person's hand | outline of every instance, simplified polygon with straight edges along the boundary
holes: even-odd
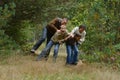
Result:
[[[59,44],[62,44],[64,41],[65,40],[59,40]]]
[[[60,32],[60,30],[57,30],[57,32]]]
[[[74,34],[70,34],[70,35],[73,39],[74,35]]]
[[[59,44],[62,44],[62,41],[60,39]]]

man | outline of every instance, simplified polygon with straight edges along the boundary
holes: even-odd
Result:
[[[61,25],[64,24],[68,23],[67,22],[67,19],[66,18],[60,19],[62,18],[56,18],[54,19],[48,23],[46,27],[44,27],[41,38],[40,38],[36,44],[35,44],[31,50],[31,53],[34,54],[35,52],[39,47],[45,40],[47,37],[47,41],[46,45],[47,45],[51,38],[55,33],[55,32],[59,30]],[[50,52],[49,50],[47,55],[46,53],[46,58],[47,58]]]

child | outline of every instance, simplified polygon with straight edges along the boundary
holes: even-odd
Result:
[[[86,30],[86,26],[84,25],[80,25],[79,27],[75,27],[71,32],[71,36],[74,37],[75,34],[77,34],[81,36],[80,41],[79,39],[78,44],[82,44],[85,40],[86,31],[84,30]]]
[[[75,34],[74,37],[71,37],[66,40],[66,45],[67,53],[66,64],[75,64],[76,66],[77,62],[76,64],[78,55],[78,50],[77,45],[76,45],[79,40],[81,36],[77,34]]]
[[[66,29],[66,26],[64,25],[62,25],[60,30],[55,33],[47,45],[42,51],[38,57],[37,56],[37,61],[43,59],[41,58],[45,58],[45,56],[50,49],[51,49],[53,45],[55,45],[53,57],[55,57],[53,59],[55,62],[58,54],[58,50],[60,45],[64,40],[64,38],[65,38],[69,35]]]
[[[67,49],[67,59],[66,59],[66,64],[74,64],[74,65],[77,65],[77,62],[78,62],[78,53],[79,53],[78,46],[79,44],[82,44],[84,41],[85,39],[86,32],[85,29],[86,29],[86,26],[83,25],[80,25],[79,27],[76,27],[71,31],[71,36],[72,38],[70,38],[66,41],[66,49]],[[77,37],[78,35],[79,37]],[[71,44],[72,42],[73,44]],[[73,39],[74,39],[74,40]],[[73,42],[74,41],[74,42]]]

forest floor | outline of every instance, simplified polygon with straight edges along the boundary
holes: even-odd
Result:
[[[59,54],[56,62],[55,64],[52,60],[52,55],[53,51],[51,51],[51,54],[48,60],[48,61],[43,60],[41,61],[35,61],[35,60],[37,56],[25,55],[16,55],[12,56],[5,60],[1,61],[0,62],[0,80],[120,80],[120,72],[116,70],[112,69],[109,67],[107,67],[99,63],[90,63],[92,64],[85,63],[80,60],[79,61],[78,65],[65,65],[66,57],[66,53],[64,49],[60,49],[59,52]]]

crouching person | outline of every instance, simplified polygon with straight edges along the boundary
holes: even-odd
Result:
[[[78,42],[81,36],[76,34],[74,35],[76,36],[68,38],[66,41],[66,49],[67,53],[66,64],[70,64],[77,65],[78,59],[78,55],[79,51],[77,46],[77,42]]]
[[[86,30],[86,26],[82,25],[78,26],[80,27],[75,27],[71,32],[71,37],[66,40],[66,45],[67,53],[66,64],[70,64],[77,65],[78,60],[78,56],[79,50],[78,49],[78,45],[80,45],[84,42],[86,33],[85,28]]]
[[[43,58],[45,58],[45,56],[50,49],[51,49],[53,45],[55,45],[53,57],[54,62],[56,62],[56,60],[58,53],[59,47],[62,42],[64,42],[64,38],[66,38],[69,34],[66,29],[66,26],[65,25],[61,25],[61,29],[56,32],[51,39],[47,45],[38,56],[36,60],[38,61],[42,59]]]

